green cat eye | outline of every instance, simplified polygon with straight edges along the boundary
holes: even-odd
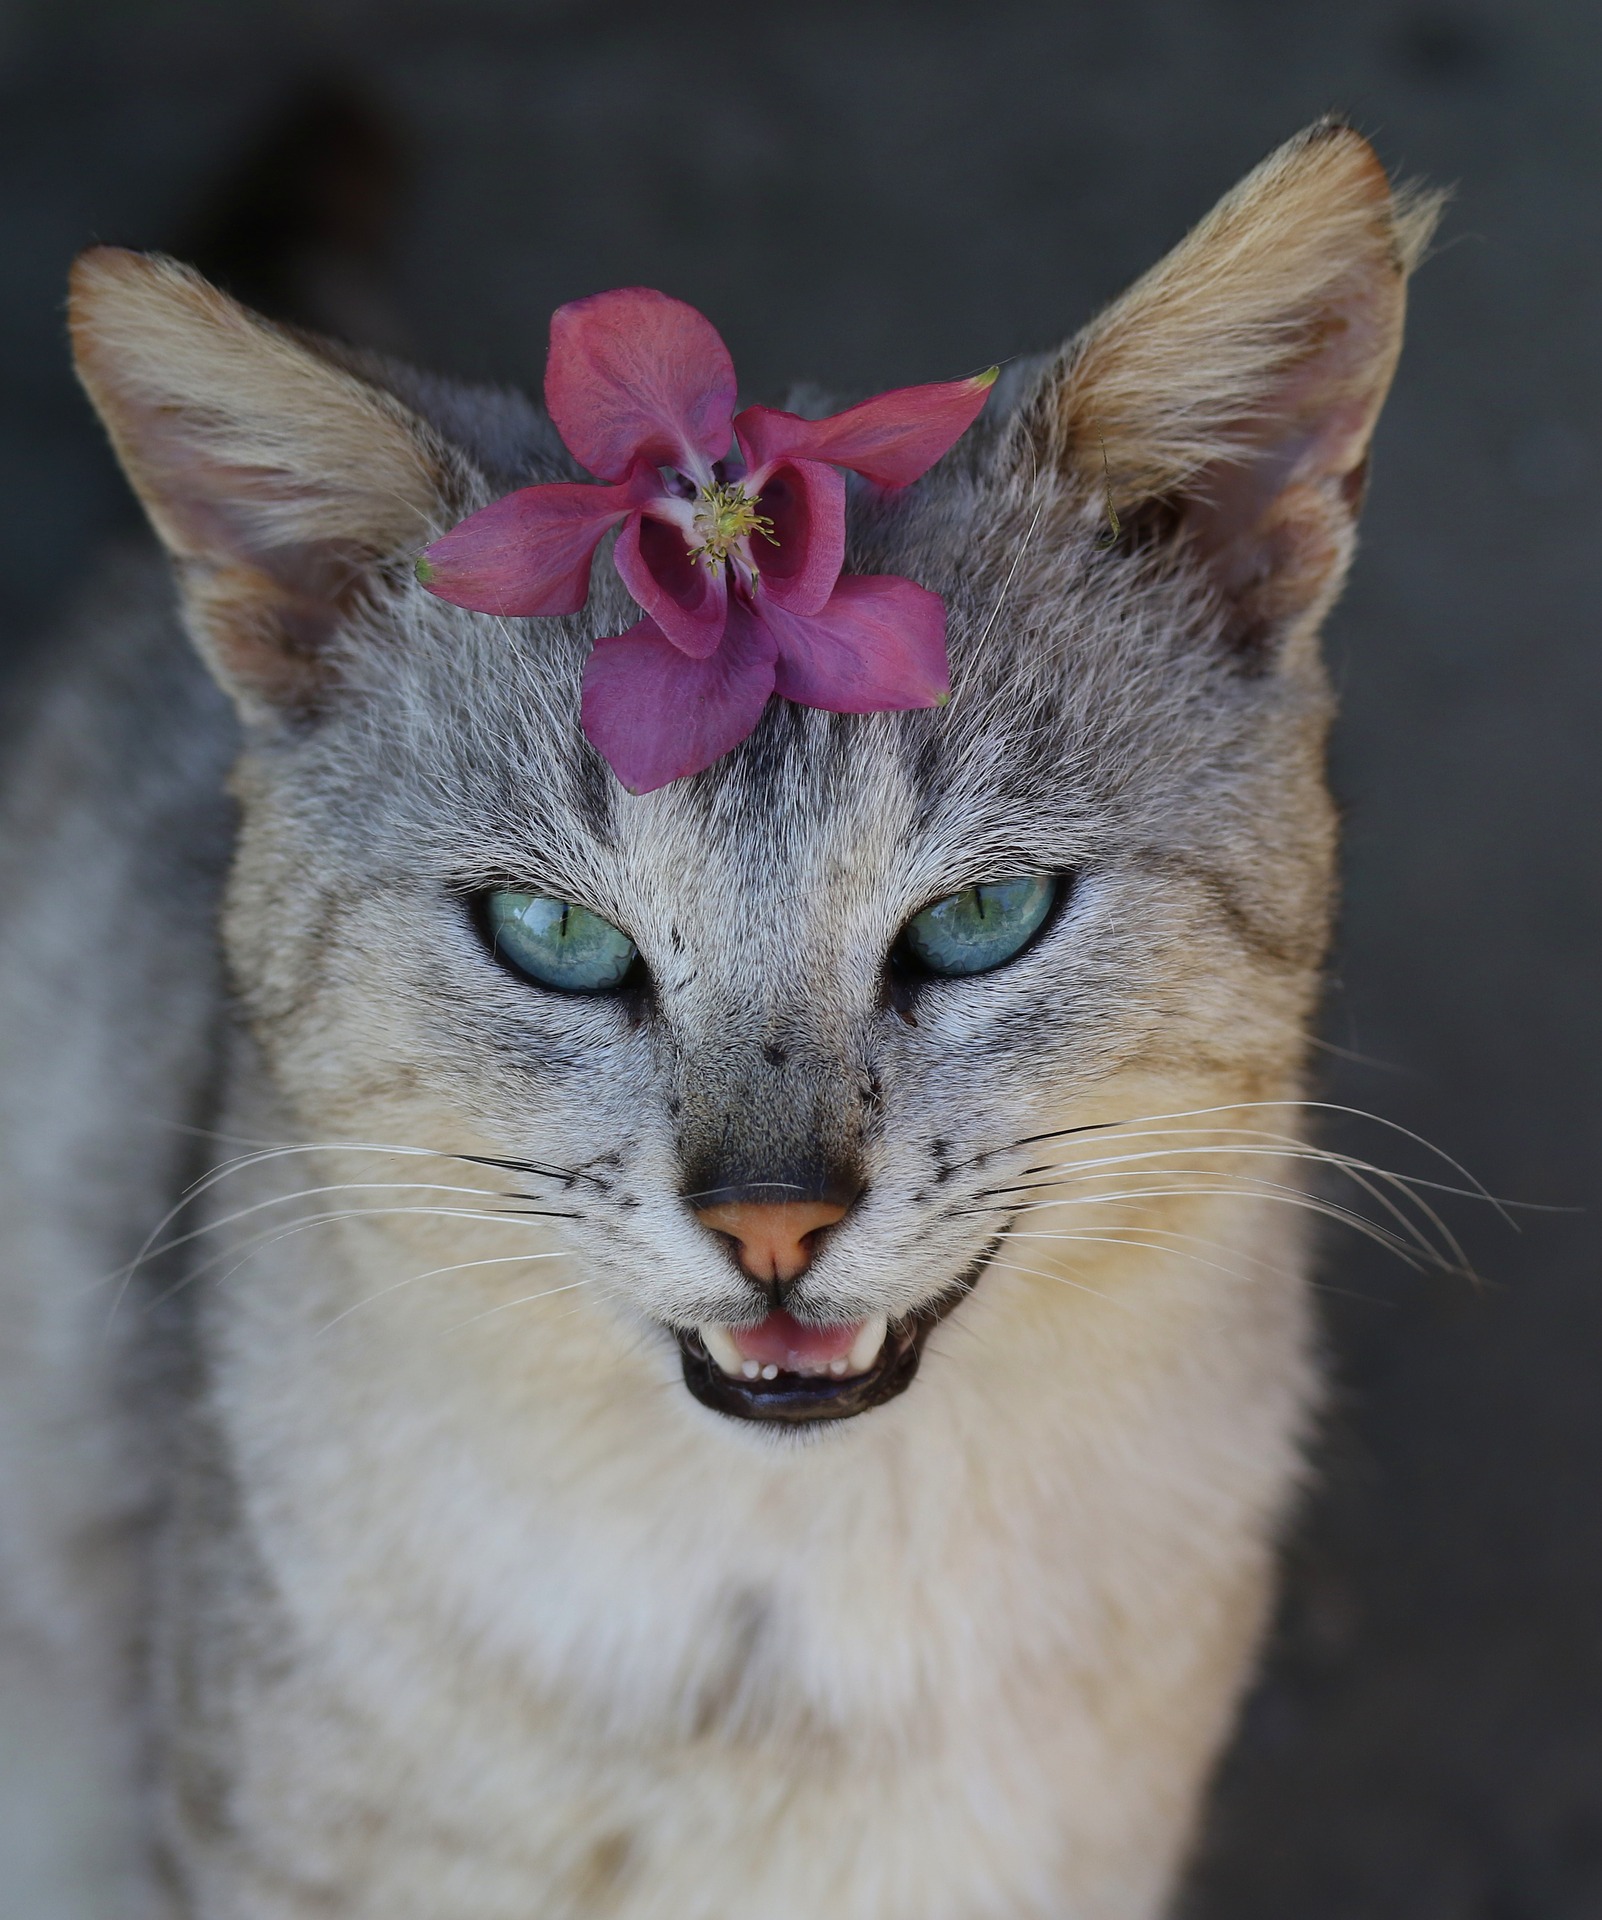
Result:
[[[542,985],[569,992],[592,993],[620,986],[637,960],[637,947],[623,932],[580,905],[546,895],[495,889],[485,900],[485,918],[494,950],[519,971]]]
[[[1017,955],[1041,928],[1056,898],[1058,882],[1052,875],[1034,875],[966,888],[935,903],[910,921],[902,935],[906,950],[925,971],[944,976],[965,976],[989,971]]]

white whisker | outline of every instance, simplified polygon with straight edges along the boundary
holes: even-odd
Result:
[[[296,1201],[340,1192],[378,1192],[397,1191],[449,1193],[487,1200],[528,1197],[442,1183],[397,1181],[393,1182],[346,1182],[299,1189],[265,1198],[150,1248],[142,1258],[154,1260],[198,1239],[217,1232],[265,1210],[291,1204]],[[527,1212],[514,1213],[509,1210],[473,1216],[485,1218],[530,1218]],[[93,1284],[102,1285],[122,1276],[124,1269],[118,1271]],[[567,1217],[553,1215],[536,1217]]]
[[[150,1231],[132,1261],[107,1279],[121,1277],[122,1285],[110,1311],[113,1319],[133,1276],[151,1255],[156,1242],[185,1210],[223,1180],[247,1169],[287,1155],[326,1151],[362,1151],[451,1158],[428,1149],[351,1142],[347,1143],[284,1143],[268,1145],[220,1164],[187,1185],[179,1198]],[[95,1287],[109,1282],[103,1280],[95,1282]]]
[[[969,653],[968,662],[970,666],[978,660],[1004,608],[1018,570],[1031,545],[1040,520],[1049,501],[1049,496],[1043,496],[1037,505],[1028,527],[1019,544],[989,617]],[[961,696],[959,689],[952,693],[952,701]]]
[[[1403,1235],[1435,1256],[1426,1236],[1391,1195],[1379,1190],[1376,1180],[1411,1202],[1439,1237],[1452,1261],[1465,1271],[1471,1270],[1465,1251],[1436,1209],[1416,1193],[1407,1178],[1322,1149],[1288,1145],[1283,1148],[1204,1143],[1193,1147],[1158,1149],[1059,1163],[1061,1173],[1042,1167],[1026,1171],[1047,1173],[1046,1179],[981,1190],[984,1197],[1038,1191],[1052,1186],[1109,1177],[1107,1170],[1144,1162],[1160,1162],[1218,1154],[1242,1158],[1261,1157],[1326,1166],[1346,1175],[1396,1222]],[[1239,1182],[1247,1176],[1201,1167],[1187,1168],[1189,1178]],[[1466,1189],[1443,1189],[1467,1198]]]
[[[1215,1154],[1293,1159],[1331,1168],[1348,1176],[1388,1211],[1401,1217],[1394,1203],[1371,1186],[1373,1180],[1387,1185],[1417,1206],[1463,1264],[1468,1263],[1443,1220],[1415,1189],[1419,1188],[1461,1198],[1484,1198],[1479,1192],[1420,1177],[1402,1175],[1359,1158],[1288,1136],[1276,1136],[1253,1129],[1207,1129],[1211,1132],[1243,1135],[1279,1142],[1273,1145],[1237,1145],[1227,1140],[1070,1161],[1023,1169],[1025,1176],[1039,1173],[1047,1176],[1040,1185],[1054,1184],[1058,1174],[1063,1178],[1138,1161]],[[1123,1138],[1168,1138],[1193,1129],[1152,1129]],[[982,1190],[988,1195],[1028,1190],[1021,1183]]]
[[[245,1239],[232,1242],[213,1257],[198,1264],[149,1301],[147,1311],[155,1309],[191,1285],[207,1277],[232,1256],[241,1256],[218,1284],[223,1286],[259,1251],[311,1229],[357,1219],[378,1219],[396,1215],[405,1215],[501,1224],[521,1224],[524,1216],[500,1213],[479,1213],[466,1209],[404,1208],[364,1207],[326,1210],[286,1223],[276,1223]]]
[[[1273,1183],[1253,1183],[1247,1186],[1151,1187],[1110,1194],[1064,1196],[1054,1200],[1027,1203],[1019,1207],[988,1209],[1018,1214],[1058,1207],[1120,1204],[1127,1200],[1177,1198],[1217,1198],[1225,1195],[1299,1207],[1353,1228],[1391,1251],[1420,1271],[1425,1263],[1445,1266],[1441,1256],[1425,1242],[1408,1243],[1402,1236],[1334,1202]]]
[[[502,1303],[455,1323],[444,1331],[449,1333],[520,1306],[533,1303],[575,1291],[594,1284],[593,1279],[587,1278]]]
[[[1119,1242],[1135,1247],[1155,1251],[1177,1250],[1163,1247],[1162,1241],[1175,1241],[1215,1253],[1232,1255],[1267,1276],[1281,1279],[1290,1277],[1290,1269],[1237,1248],[1227,1242],[1170,1228],[1141,1224],[1124,1230],[1116,1237]],[[1083,1236],[1050,1230],[1005,1229],[999,1237],[1007,1241],[1029,1239],[1047,1240],[1079,1238]],[[1248,1283],[1253,1278],[1234,1268],[1216,1268]],[[1132,1235],[1146,1236],[1137,1240]]]
[[[1010,1272],[1049,1280],[1073,1288],[1120,1310],[1140,1314],[1143,1310],[1134,1302],[1122,1300],[1070,1278],[1064,1274],[1033,1268],[1011,1260],[1003,1261],[994,1262],[997,1271]]]
[[[346,1308],[318,1329],[318,1338],[364,1307],[418,1282],[456,1272],[468,1271],[480,1267],[572,1257],[568,1249],[523,1255],[492,1257],[454,1264],[403,1277]],[[588,1281],[580,1281],[550,1291],[554,1293],[569,1291],[574,1287],[586,1285]],[[528,1298],[547,1297],[539,1294]],[[457,1324],[464,1325],[472,1323],[465,1321]]]
[[[1420,1134],[1384,1116],[1344,1104],[1296,1098],[1265,1101],[1238,1101],[1203,1107],[1130,1117],[1129,1121],[1115,1121],[1030,1135],[1012,1143],[1017,1148],[1075,1133],[1116,1129],[1122,1126],[1145,1126],[1166,1121],[1205,1118],[1218,1114],[1263,1111],[1327,1113],[1366,1121],[1392,1132],[1418,1146],[1451,1169],[1480,1198],[1504,1213],[1505,1204],[1492,1195],[1462,1164]]]

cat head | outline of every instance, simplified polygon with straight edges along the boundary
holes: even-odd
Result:
[[[1068,1144],[1094,1131],[1293,1095],[1327,933],[1334,833],[1321,767],[1329,704],[1315,634],[1347,568],[1372,432],[1400,347],[1405,281],[1434,221],[1433,202],[1395,193],[1363,139],[1325,122],[1271,156],[1163,262],[1060,352],[1007,370],[984,420],[928,477],[901,493],[850,496],[848,571],[907,575],[946,599],[954,698],[939,710],[843,717],[774,702],[752,738],[704,773],[639,798],[624,792],[581,735],[577,698],[587,648],[634,617],[607,565],[579,615],[507,621],[446,606],[415,583],[412,560],[432,538],[512,486],[576,476],[545,417],[518,396],[462,389],[269,325],[168,260],[96,248],[74,269],[71,324],[80,373],[176,566],[188,629],[243,716],[242,831],[226,929],[235,980],[278,1087],[311,1139],[384,1143],[483,1169],[486,1201],[513,1181],[539,1248],[593,1284],[577,1305],[718,1412],[790,1426],[862,1413],[909,1387],[929,1333],[976,1289],[1052,1270],[1052,1249],[1017,1263],[1006,1241]],[[503,1255],[473,1206],[453,1231],[464,1251]]]

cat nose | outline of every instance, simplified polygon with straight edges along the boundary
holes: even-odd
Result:
[[[768,1202],[724,1202],[695,1209],[702,1226],[733,1241],[742,1267],[751,1278],[766,1285],[785,1286],[800,1276],[812,1260],[817,1234],[844,1218],[848,1206],[825,1200]]]

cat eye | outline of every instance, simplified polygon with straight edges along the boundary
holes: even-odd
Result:
[[[931,905],[908,923],[899,942],[904,955],[925,972],[942,976],[963,976],[987,972],[1018,956],[1042,928],[1057,896],[1059,883],[1053,875],[1033,875],[965,888]]]
[[[599,993],[621,986],[634,968],[639,954],[633,942],[616,927],[576,903],[541,894],[498,889],[485,896],[483,909],[486,928],[495,953],[532,981],[557,990],[578,993]]]

